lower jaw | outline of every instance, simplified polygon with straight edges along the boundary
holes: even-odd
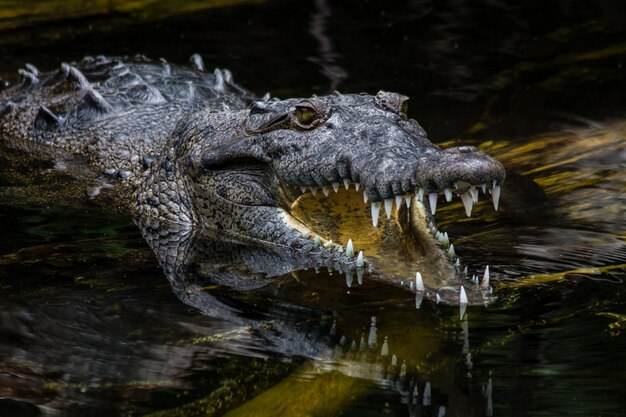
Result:
[[[442,288],[459,281],[453,264],[454,260],[447,255],[448,249],[446,244],[442,244],[435,239],[429,227],[433,217],[427,216],[424,206],[413,196],[408,208],[403,198],[398,210],[394,202],[390,217],[386,217],[385,208],[381,209],[380,218],[376,227],[372,225],[370,204],[364,204],[362,194],[354,191],[341,189],[327,198],[321,193],[314,195],[309,193],[301,195],[291,204],[290,213],[323,239],[330,240],[345,247],[348,240],[352,240],[356,252],[363,251],[374,279],[385,281],[391,284],[409,287],[415,280],[416,272],[420,272],[427,287],[434,289]]]

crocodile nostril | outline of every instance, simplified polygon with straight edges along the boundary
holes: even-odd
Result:
[[[477,150],[475,146],[463,146],[456,148],[456,150],[461,153],[469,153],[476,152],[476,150]]]

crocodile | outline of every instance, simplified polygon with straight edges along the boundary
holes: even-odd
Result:
[[[489,285],[470,285],[462,279],[459,260],[448,236],[435,228],[436,203],[459,196],[469,217],[480,192],[490,194],[497,211],[505,170],[498,161],[469,145],[442,149],[431,142],[418,122],[407,117],[408,96],[380,90],[377,94],[340,94],[284,99],[257,96],[235,83],[229,70],[207,71],[201,56],[194,54],[188,66],[173,65],[162,59],[154,61],[142,55],[131,57],[85,57],[81,62],[63,63],[57,71],[41,72],[30,63],[18,72],[22,81],[0,92],[0,139],[6,146],[50,158],[79,158],[91,171],[115,183],[115,206],[130,213],[164,268],[172,267],[195,238],[205,237],[279,255],[292,269],[325,267],[345,273],[348,282],[355,273],[361,281],[364,271],[382,279],[423,292],[428,298],[450,303],[482,303],[490,290]],[[378,251],[378,246],[388,246],[392,250]],[[356,250],[360,243],[368,251]],[[271,270],[282,270],[274,263]]]

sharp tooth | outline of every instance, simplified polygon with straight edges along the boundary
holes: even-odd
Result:
[[[431,209],[432,214],[434,215],[436,211],[437,203],[437,197],[438,197],[437,193],[430,193],[429,196],[429,201]]]
[[[439,294],[437,292],[436,297],[436,304],[439,304],[441,302],[441,298]]]
[[[364,252],[360,251],[357,257],[356,262],[356,266],[359,268],[363,268],[364,264],[364,260],[363,253]]]
[[[354,254],[353,243],[351,239],[349,239],[347,244],[346,247],[345,254],[350,257],[354,256]]]
[[[316,245],[320,245],[321,243],[321,238],[319,236],[315,236],[314,241],[314,242]]]
[[[386,335],[381,349],[381,356],[388,356],[389,354],[389,350],[387,338],[388,338]]]
[[[396,211],[399,211],[402,204],[402,196],[400,195],[396,195],[395,200],[396,207]]]
[[[305,187],[307,186],[300,186],[300,189],[302,193],[306,193],[307,188]]]
[[[393,206],[393,200],[389,198],[384,200],[384,205],[386,214],[388,219],[391,217],[392,210]]]
[[[419,201],[422,202],[423,202],[424,194],[424,189],[420,187],[417,192],[416,195]]]
[[[405,195],[405,201],[407,208],[410,208],[411,204],[411,202],[412,196],[410,194],[406,194],[408,195]]]
[[[461,264],[460,263],[460,258],[457,258],[454,265],[456,266],[454,267],[460,268]]]
[[[482,187],[483,194],[487,194],[487,185],[488,184],[484,183],[480,186]]]
[[[463,286],[461,286],[460,289],[460,304],[468,304],[468,299],[466,293],[466,292]]]
[[[356,191],[358,191],[360,187],[360,183],[356,182],[355,183],[355,187]]]
[[[349,179],[345,178],[344,177],[343,181],[345,189],[347,190],[349,189],[350,181]]]
[[[317,192],[317,187],[313,186],[310,187],[311,189],[312,196],[313,195],[315,196]]]
[[[453,244],[452,243],[449,247],[448,251],[448,255],[451,257],[456,257],[456,255]]]
[[[479,194],[477,188],[476,190],[475,186],[471,186],[470,190],[470,194],[474,203],[478,202],[478,198]]]
[[[444,193],[446,201],[449,202],[452,200],[452,193],[450,189],[449,188],[445,188],[447,189],[444,189]]]
[[[450,243],[448,234],[447,233],[446,231],[443,235],[443,243],[448,244]]]
[[[498,210],[499,200],[501,191],[501,187],[499,185],[495,185],[493,189],[492,196],[493,204],[496,211]]]
[[[329,241],[325,242],[323,246],[326,248],[330,248],[334,245],[333,244],[332,240],[327,240]]]
[[[465,208],[466,214],[469,217],[471,217],[471,214],[473,206],[473,202],[472,197],[469,193],[470,192],[465,192],[460,195],[462,201]]]
[[[363,194],[364,203],[366,203],[368,201],[368,197],[366,192],[364,189]]]
[[[481,283],[481,286],[484,288],[488,288],[489,286],[490,275],[489,270],[489,266],[487,266],[484,273],[483,279]]]
[[[415,284],[416,290],[417,291],[424,291],[425,289],[421,273],[420,272],[416,272]]]
[[[326,186],[322,186],[322,191],[325,196],[328,197],[329,191],[328,187]]]
[[[333,182],[332,185],[334,192],[336,193],[338,192],[339,184],[338,182]]]
[[[371,212],[373,225],[375,228],[378,224],[379,212],[380,212],[381,202],[372,202],[371,205]]]
[[[466,265],[463,271],[463,274],[466,275],[468,275],[468,268]]]

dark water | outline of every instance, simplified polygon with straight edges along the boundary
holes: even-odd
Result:
[[[206,292],[236,302],[235,315],[262,315],[272,336],[252,331],[235,317],[203,312],[179,301],[130,219],[109,212],[104,204],[86,199],[83,186],[54,166],[5,149],[0,154],[0,416],[39,416],[194,415],[375,415],[626,416],[626,308],[625,304],[626,252],[626,7],[620,2],[557,1],[548,2],[333,2],[320,0],[311,2],[273,2],[187,11],[157,2],[131,12],[93,1],[93,14],[67,5],[36,19],[2,17],[0,77],[15,81],[15,70],[28,61],[45,70],[89,54],[145,54],[183,64],[194,51],[203,54],[207,66],[230,68],[238,82],[261,95],[268,91],[280,97],[343,92],[394,90],[411,96],[409,115],[419,120],[435,142],[474,144],[502,160],[508,172],[499,213],[480,202],[470,220],[464,216],[459,202],[437,209],[439,228],[449,233],[471,273],[481,274],[489,264],[497,301],[485,308],[470,308],[462,321],[457,308],[440,307],[426,301],[417,310],[412,294],[369,281],[347,288],[343,276],[307,273],[283,277],[268,289],[239,293],[216,285]],[[0,2],[9,11],[14,2]]]

